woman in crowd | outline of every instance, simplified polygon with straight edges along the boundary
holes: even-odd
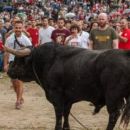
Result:
[[[80,47],[81,45],[81,38],[78,34],[80,30],[78,25],[77,24],[73,24],[73,26],[72,24],[70,28],[71,34],[71,35],[67,37],[65,41],[65,45],[68,45],[76,47]]]

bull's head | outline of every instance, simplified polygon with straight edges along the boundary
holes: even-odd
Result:
[[[15,59],[11,64],[7,73],[8,73],[9,77],[10,77],[14,79],[15,78],[16,80],[16,78],[21,80],[25,82],[30,81],[34,80],[33,79],[33,73],[32,68],[31,57],[30,52],[31,54],[31,49],[27,48],[26,48],[19,50],[15,50],[7,47],[3,48],[6,49],[4,50],[15,55]]]

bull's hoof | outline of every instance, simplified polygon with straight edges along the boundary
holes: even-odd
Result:
[[[95,108],[92,114],[94,115],[98,113],[99,113],[100,109],[104,106],[102,105],[99,105],[95,106]]]
[[[59,129],[59,127],[55,127],[55,130],[64,130],[60,127]]]
[[[69,123],[64,123],[63,128],[63,130],[70,130],[70,128]]]
[[[63,130],[70,130],[70,128],[66,127],[68,128],[63,128]]]
[[[57,128],[54,130],[64,130],[61,128]]]
[[[64,128],[62,129],[64,130],[70,130],[70,127],[66,127]]]
[[[91,114],[95,115],[101,110],[99,109],[94,109],[93,113]]]

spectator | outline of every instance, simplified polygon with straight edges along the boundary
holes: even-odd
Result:
[[[53,18],[49,18],[48,22],[49,20],[49,25],[53,27],[54,27],[55,23],[54,19]]]
[[[2,40],[0,40],[0,79],[3,78],[2,73],[1,73],[3,70],[3,53],[4,55],[3,50],[3,46],[2,48],[3,44]]]
[[[4,29],[2,20],[0,20],[0,72],[3,71],[3,53],[4,55],[2,48],[2,46],[5,42],[5,38],[6,30]],[[2,78],[2,74],[0,74],[0,78]]]
[[[83,30],[83,21],[81,20],[80,19],[77,23],[79,27],[79,33],[78,34],[81,38],[81,46],[80,47],[84,48],[88,48],[88,47],[89,33],[84,31]]]
[[[33,20],[31,21],[32,25],[31,27],[27,29],[27,31],[30,35],[31,41],[33,46],[36,47],[37,47],[39,43],[38,39],[39,41],[39,31],[36,25],[36,24],[35,20]]]
[[[80,29],[78,25],[77,24],[73,24],[75,25],[72,25],[70,29],[71,33],[71,35],[67,37],[65,41],[65,45],[67,45],[75,47],[81,47],[82,41],[81,37],[77,34],[80,32]]]
[[[105,49],[117,49],[118,47],[118,40],[115,30],[113,28],[109,27],[108,23],[107,14],[105,13],[100,13],[98,17],[98,21],[99,27],[95,29],[93,29],[90,33],[90,35],[89,40],[90,38],[89,47],[91,49],[98,49],[96,50]]]
[[[87,23],[91,17],[91,14],[90,13],[86,13],[85,20]]]
[[[64,44],[64,40],[65,42],[66,37],[70,35],[70,31],[65,28],[65,19],[63,18],[59,18],[57,23],[58,27],[58,28],[53,31],[51,37],[54,42],[57,42],[57,39],[60,39],[58,38],[59,36],[62,37],[60,43],[61,44],[65,45]],[[58,40],[58,42],[59,42],[59,41]]]
[[[48,18],[47,17],[43,17],[42,20],[42,26],[39,30],[39,44],[43,44],[47,42],[51,42],[53,40],[51,38],[52,32],[54,29],[54,27],[50,26],[49,27]]]
[[[121,35],[122,31],[121,30],[121,26],[120,22],[116,22],[115,27],[115,29],[117,33],[117,35]]]
[[[2,43],[5,43],[5,35],[7,31],[6,30],[4,27],[3,23],[0,19],[0,41],[2,41]]]
[[[27,21],[29,22],[26,22],[25,26],[26,30],[27,30],[32,27],[32,25],[31,21]]]
[[[97,21],[93,21],[91,24],[90,28],[90,32],[93,28],[94,29],[98,28],[98,22]]]
[[[88,22],[86,22],[84,21],[83,25],[83,29],[85,32],[89,32],[90,27]]]
[[[71,25],[71,23],[72,25],[71,20],[67,20],[66,19],[65,24],[66,29],[70,30]]]
[[[120,23],[121,25],[122,32],[119,34],[118,32],[119,42],[119,49],[123,49],[127,50],[130,49],[130,29],[128,29],[128,23],[127,19],[122,19]]]
[[[7,33],[11,31],[13,29],[12,25],[10,21],[6,21],[4,25],[4,29],[5,29]]]

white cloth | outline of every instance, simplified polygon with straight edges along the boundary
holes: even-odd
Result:
[[[20,49],[21,47],[16,43],[15,42],[15,37],[14,33],[12,34],[6,39],[5,46],[9,47],[10,48],[16,49]],[[28,46],[32,46],[32,44],[30,40],[26,35],[22,34],[19,38],[18,36],[17,39],[21,45]],[[13,61],[15,56],[11,54],[9,56],[9,62]],[[13,47],[15,46],[15,48]],[[14,44],[15,44],[15,45],[14,45]]]
[[[67,41],[69,42],[66,44],[74,47],[81,47],[81,37],[78,35],[76,35],[78,36],[71,39],[69,38],[72,37],[71,35],[67,37],[66,40]],[[70,39],[69,41],[67,40]]]
[[[82,31],[82,32],[78,34],[81,38],[81,43],[80,47],[83,48],[88,48],[89,34],[88,32]]]
[[[51,26],[46,27],[48,28],[43,28],[43,27],[39,29],[39,38],[40,44],[43,44],[47,42],[51,42],[52,41],[51,36],[53,30],[55,30],[55,28]]]

